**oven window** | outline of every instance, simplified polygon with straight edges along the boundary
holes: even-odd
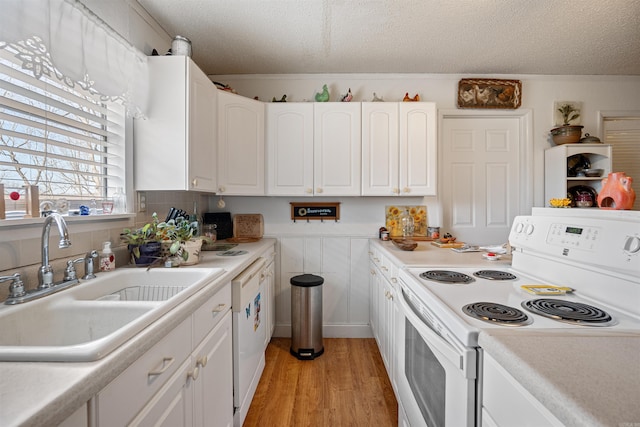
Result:
[[[410,322],[405,319],[405,374],[418,405],[427,425],[441,427],[445,425],[445,410],[446,376],[445,370],[428,346]]]

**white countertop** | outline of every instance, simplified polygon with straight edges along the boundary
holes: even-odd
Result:
[[[568,426],[640,426],[640,335],[634,333],[573,330],[547,330],[543,333],[531,331],[493,330],[481,331],[479,345],[488,353],[527,390],[564,424]]]
[[[494,261],[490,261],[483,258],[482,254],[487,252],[472,252],[460,253],[452,251],[450,248],[440,248],[433,245],[428,241],[419,241],[417,247],[412,251],[404,251],[395,246],[391,241],[384,241],[377,239],[372,239],[371,242],[374,246],[384,250],[385,255],[390,257],[396,265],[407,267],[419,266],[458,267],[485,267],[502,268],[509,267],[511,263],[511,255],[501,255],[501,259]]]
[[[206,287],[195,294],[180,305],[146,328],[138,335],[102,359],[94,362],[76,363],[4,362],[0,363],[0,426],[47,426],[56,425],[63,421],[115,378],[146,351],[150,348],[253,261],[258,256],[275,243],[275,239],[263,239],[258,242],[237,245],[233,250],[246,250],[248,254],[237,256],[219,256],[217,252],[202,252],[202,259],[195,267],[225,268],[225,273],[216,280],[213,286]]]

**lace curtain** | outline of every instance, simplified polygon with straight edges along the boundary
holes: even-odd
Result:
[[[16,50],[23,67],[32,71],[35,77],[39,78],[43,75],[54,77],[71,87],[79,86],[103,98],[123,103],[127,108],[128,116],[143,117],[147,102],[147,59],[144,55],[77,0],[1,0],[2,8],[0,15],[0,49],[11,47]]]

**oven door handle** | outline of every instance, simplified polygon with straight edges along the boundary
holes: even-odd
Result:
[[[399,302],[402,313],[410,322],[431,348],[436,350],[454,365],[464,372],[466,377],[470,378],[475,375],[474,369],[465,362],[468,358],[468,354],[471,350],[450,342],[436,333],[419,318],[414,312],[412,308],[408,305],[402,292],[400,292],[400,298],[396,299]]]

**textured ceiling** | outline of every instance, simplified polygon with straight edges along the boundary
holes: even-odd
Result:
[[[179,34],[192,40],[194,61],[208,74],[375,73],[528,74],[589,75],[640,75],[640,0],[294,0],[137,0],[171,36]]]

